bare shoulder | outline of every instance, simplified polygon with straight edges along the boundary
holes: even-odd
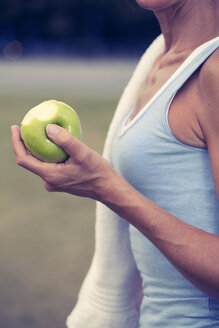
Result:
[[[202,128],[205,135],[206,139],[214,134],[219,135],[219,49],[217,49],[205,62],[202,66],[200,70],[199,79],[199,91],[201,102],[202,109],[202,113],[200,119]]]
[[[216,189],[218,197],[219,198],[219,137],[219,49],[214,52],[202,66],[199,76],[199,89],[201,113],[199,117],[199,121],[203,132],[205,141],[207,145],[210,160]]]
[[[205,62],[202,66],[202,67],[200,71],[200,86],[203,96],[210,96],[214,98],[219,96],[218,91],[219,93],[219,49],[217,49]]]

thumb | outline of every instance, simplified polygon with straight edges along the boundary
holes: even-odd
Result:
[[[58,145],[62,147],[70,156],[74,154],[79,142],[76,137],[73,136],[70,132],[63,128],[55,124],[48,124],[46,127],[46,132],[49,138],[53,141]]]

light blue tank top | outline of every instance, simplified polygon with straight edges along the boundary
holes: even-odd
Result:
[[[187,59],[151,100],[133,120],[126,124],[127,118],[120,126],[114,139],[112,147],[112,164],[127,181],[148,198],[183,221],[212,233],[219,235],[219,203],[215,190],[209,158],[208,150],[188,145],[182,142],[175,137],[169,127],[167,117],[170,104],[174,96],[184,83],[219,46],[219,36],[197,48]],[[134,227],[130,225],[130,240],[134,257],[142,278],[143,290],[143,297],[140,313],[140,328],[182,328],[187,327],[196,328],[219,327],[219,303],[210,298],[195,287],[178,272],[149,240]]]

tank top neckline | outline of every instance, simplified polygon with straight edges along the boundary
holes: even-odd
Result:
[[[217,45],[217,41],[219,41],[219,36],[216,37],[202,44],[192,51],[191,53],[171,76],[163,85],[153,96],[143,107],[133,119],[129,120],[131,114],[133,110],[133,106],[129,109],[127,114],[121,125],[121,127],[119,133],[119,137],[122,137],[145,113],[152,105],[155,101],[159,99],[160,97],[170,86],[181,74],[188,66],[196,60],[198,56],[202,57],[203,52],[206,48],[207,49],[212,46],[215,42]],[[177,89],[178,90],[173,89],[171,94],[169,98],[173,98],[174,96],[187,79],[185,78],[183,82],[181,84]],[[197,60],[197,69],[200,65]],[[194,69],[191,73],[188,77],[196,70]]]

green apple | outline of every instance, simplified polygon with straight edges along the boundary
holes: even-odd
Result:
[[[80,120],[75,110],[68,105],[62,102],[54,100],[49,100],[41,103],[27,112],[21,123],[21,137],[26,148],[32,155],[39,159],[43,161],[50,162],[56,162],[56,163],[65,161],[68,157],[65,151],[59,146],[49,139],[46,133],[46,128],[47,124],[56,124],[66,129],[73,135],[79,139],[81,139],[81,127]]]

